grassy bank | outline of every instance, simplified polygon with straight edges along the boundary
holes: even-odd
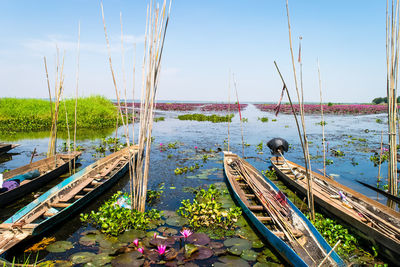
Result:
[[[0,132],[12,132],[31,131],[50,130],[52,121],[49,101],[38,99],[28,99],[2,98],[0,101]],[[117,108],[106,98],[99,96],[93,96],[78,99],[77,120],[77,127],[82,128],[101,129],[115,126],[117,115]],[[66,99],[64,107],[64,101],[60,103],[59,122],[59,129],[63,130],[66,129],[66,125],[65,106],[68,114],[68,124],[72,130],[74,123],[74,113],[75,99]]]

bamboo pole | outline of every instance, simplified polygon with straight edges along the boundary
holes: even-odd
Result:
[[[48,73],[47,66],[46,57],[44,57],[44,62],[46,78],[48,89],[50,105],[51,114],[51,118],[53,118],[53,107],[51,93],[49,78]]]
[[[233,73],[233,80],[236,96],[238,107],[238,109],[240,117],[241,136],[242,142],[242,156],[244,159],[244,138],[243,127],[243,123],[241,115],[239,99],[238,97],[237,84]]]
[[[320,98],[321,116],[322,134],[323,155],[323,175],[326,176],[326,151],[325,146],[326,148],[325,141],[325,130],[324,132],[325,124],[324,115],[322,97],[322,85],[320,73],[320,69],[319,60],[317,60],[318,70],[319,87],[320,91]]]
[[[230,99],[231,83],[231,72],[229,68],[228,77],[228,116],[230,116]],[[230,151],[230,121],[228,118],[228,151]]]
[[[308,205],[311,212],[311,220],[315,220],[314,202],[314,198],[312,190],[312,178],[310,174],[310,159],[309,154],[308,143],[305,126],[303,103],[302,99],[303,95],[300,98],[300,94],[298,86],[294,57],[292,43],[291,39],[291,35],[290,18],[289,13],[288,0],[286,0],[286,6],[288,26],[289,38],[290,50],[291,54],[292,64],[295,86],[300,107],[300,115],[302,124],[303,134],[302,132],[304,143],[303,147],[305,158],[305,164],[307,180],[307,191]],[[303,90],[301,85],[302,92]],[[300,68],[301,70],[301,65]]]
[[[397,103],[396,90],[398,70],[399,50],[399,32],[400,30],[398,18],[399,12],[399,0],[396,1],[396,6],[394,6],[394,0],[391,1],[391,16],[389,16],[388,3],[387,0],[386,21],[386,43],[387,75],[387,87],[388,109],[388,121],[389,143],[389,153],[388,176],[389,193],[393,195],[397,196],[397,145],[396,140],[397,130],[396,126],[397,116]],[[388,206],[394,207],[393,202],[388,201]]]
[[[80,23],[79,21],[78,28],[78,38],[77,57],[77,61],[76,80],[76,87],[75,98],[74,117],[74,141],[73,139],[74,147],[74,152],[76,152],[76,143],[77,123],[77,113],[78,97],[79,77],[79,71],[80,51]],[[76,163],[76,157],[74,157],[73,162],[73,170],[75,173]]]

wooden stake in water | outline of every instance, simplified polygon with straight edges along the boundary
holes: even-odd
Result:
[[[325,135],[324,131],[325,125],[323,108],[322,95],[322,85],[320,73],[320,69],[319,60],[317,60],[318,70],[318,74],[320,93],[320,98],[321,116],[322,135],[323,154],[323,175],[326,176],[326,156]]]
[[[241,113],[239,100],[238,95],[236,80],[235,81],[234,73],[233,75],[233,79],[235,90],[237,101],[239,115],[240,121],[241,132],[242,144],[242,156],[244,159],[244,138],[243,127],[243,123]]]
[[[231,84],[231,72],[229,69],[228,78],[229,76],[228,81],[228,116],[230,116],[230,100]],[[230,151],[230,119],[228,119],[228,151]]]
[[[77,123],[77,113],[78,95],[79,75],[79,69],[80,49],[80,23],[79,21],[78,28],[78,38],[77,57],[77,62],[76,81],[76,88],[75,99],[74,118],[74,141],[73,139],[74,147],[74,152],[76,152],[76,143]],[[76,163],[76,159],[74,156],[73,165],[73,171],[75,172]]]

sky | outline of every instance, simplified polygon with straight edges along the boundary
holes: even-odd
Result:
[[[166,37],[157,99],[168,101],[207,101],[220,102],[228,100],[229,80],[233,91],[231,72],[236,82],[240,102],[277,102],[283,85],[273,64],[276,60],[294,100],[296,98],[289,43],[285,0],[173,0],[170,20]],[[37,98],[47,98],[48,92],[43,57],[47,60],[51,88],[54,89],[57,46],[61,57],[65,50],[64,72],[65,78],[64,97],[74,97],[76,87],[78,27],[80,23],[79,97],[97,94],[112,98],[116,96],[109,65],[100,7],[100,1],[92,0],[45,1],[0,0],[0,97]],[[317,59],[320,66],[324,102],[370,102],[374,97],[386,96],[386,69],[385,38],[386,1],[344,0],[289,0],[289,8],[295,59],[298,55],[299,37],[302,36],[302,44],[304,99],[309,102],[319,102],[318,70]],[[139,97],[144,35],[148,0],[103,0],[104,11],[118,87],[123,90],[120,13],[123,21],[125,74],[129,99],[132,95],[134,61],[136,66],[135,85],[135,98]]]

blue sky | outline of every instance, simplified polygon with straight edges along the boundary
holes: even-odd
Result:
[[[171,17],[166,39],[158,95],[159,100],[227,101],[229,68],[236,75],[240,101],[276,102],[280,96],[281,82],[273,64],[274,59],[278,63],[294,98],[295,94],[289,48],[285,0],[205,0],[201,1],[175,0],[172,5]],[[0,15],[1,36],[0,41],[0,97],[48,97],[42,56],[47,56],[51,81],[54,80],[56,45],[66,52],[65,63],[65,97],[74,96],[75,83],[78,25],[79,20],[81,25],[80,76],[79,95],[100,94],[110,98],[116,98],[109,68],[99,0],[40,1],[0,0]],[[302,36],[303,76],[306,101],[319,101],[317,57],[320,63],[325,102],[370,102],[373,98],[386,95],[385,30],[386,1],[344,1],[291,0],[289,4],[295,53],[297,58],[298,36]],[[133,43],[137,42],[136,79],[137,96],[139,91],[146,10],[147,1],[107,0],[103,2],[107,27],[111,41],[113,62],[117,72],[118,84],[122,87],[120,36],[120,12],[122,12],[126,51],[125,58],[129,93],[132,87]]]

